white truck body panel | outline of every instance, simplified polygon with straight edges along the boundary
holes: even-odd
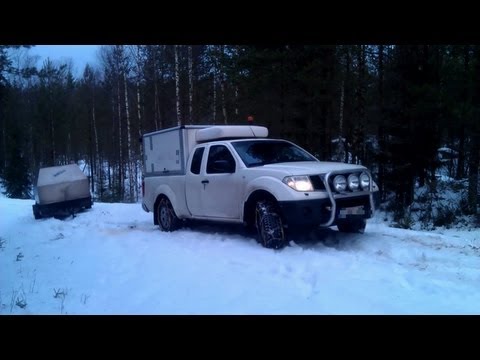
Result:
[[[146,134],[143,137],[144,159],[144,176],[151,176],[174,175],[185,175],[185,164],[191,151],[197,144],[195,138],[195,134],[197,130],[205,128],[207,126],[185,126],[168,129]]]
[[[241,160],[235,158],[235,154],[226,142],[215,142],[207,144],[203,154],[202,163],[199,174],[191,174],[190,169],[191,159],[188,163],[185,194],[186,193],[187,206],[192,216],[199,217],[215,218],[234,219],[240,220],[241,214],[239,203],[241,203],[241,189],[242,189],[240,169]],[[236,164],[235,173],[207,174],[207,159],[211,147],[216,145],[222,145],[228,148],[234,157]]]
[[[153,210],[155,201],[160,193],[168,197],[179,218],[189,218],[189,212],[186,206],[185,191],[185,176],[179,175],[174,175],[172,176],[151,177],[145,178],[145,187],[146,189],[144,202],[149,209]]]

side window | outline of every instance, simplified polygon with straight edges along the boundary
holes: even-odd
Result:
[[[205,148],[203,147],[199,148],[197,148],[193,156],[191,165],[191,169],[190,169],[193,174],[200,174],[201,164],[202,159]]]
[[[215,145],[210,147],[207,164],[207,174],[226,173],[231,173],[235,172],[235,161],[232,155],[226,146],[222,145]]]

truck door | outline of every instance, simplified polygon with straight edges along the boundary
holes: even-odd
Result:
[[[202,216],[202,209],[201,205],[202,199],[201,199],[203,188],[201,170],[202,164],[206,161],[202,161],[205,151],[205,147],[200,147],[195,150],[193,155],[192,160],[190,164],[189,169],[187,169],[185,182],[186,189],[185,194],[186,194],[187,206],[191,214],[195,216]]]
[[[236,219],[240,218],[240,192],[241,186],[235,159],[228,148],[224,145],[211,145],[208,149],[208,155],[203,157],[200,176],[195,176],[196,180],[187,180],[187,187],[193,182],[191,188],[187,193],[187,201],[189,208],[193,215],[204,217],[215,218]],[[195,189],[199,189],[200,196],[189,192]],[[190,173],[189,177],[194,178]],[[197,204],[198,200],[201,203]]]

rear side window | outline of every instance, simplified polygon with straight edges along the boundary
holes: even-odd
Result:
[[[191,165],[191,169],[190,169],[193,174],[200,174],[201,164],[202,159],[204,151],[205,148],[203,147],[199,148],[197,148],[193,156],[192,162]]]

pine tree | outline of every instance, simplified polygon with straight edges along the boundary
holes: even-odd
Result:
[[[10,135],[7,139],[7,143],[6,166],[4,170],[2,184],[5,189],[4,194],[11,198],[29,199],[31,196],[30,188],[31,186],[28,161],[23,153],[24,145],[23,137],[18,125],[10,124]]]

